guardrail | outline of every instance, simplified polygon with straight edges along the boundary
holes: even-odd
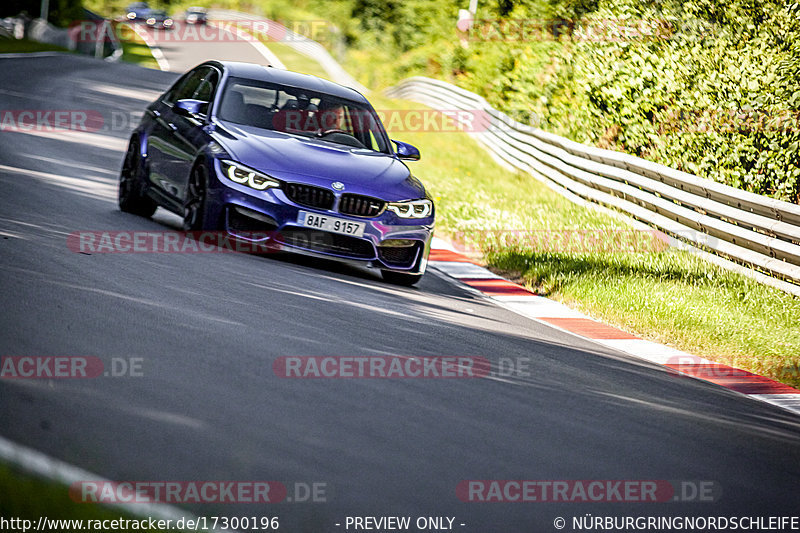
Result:
[[[59,28],[40,18],[30,19],[22,15],[14,18],[3,19],[14,26],[14,37],[18,39],[24,37],[40,42],[56,45],[69,50],[99,58],[104,58],[109,61],[118,61],[124,51],[108,20],[84,9],[87,19],[76,25],[69,28]],[[86,35],[92,35],[91,39],[87,39]]]
[[[591,202],[623,212],[671,237],[671,242],[699,250],[704,256],[725,267],[742,272],[762,282],[800,297],[800,206],[740,190],[623,153],[587,146],[518,122],[491,107],[482,97],[446,82],[422,77],[412,77],[387,90],[387,96],[417,101],[438,110],[481,114],[489,123],[471,133],[499,162],[510,168],[525,171],[571,199]]]

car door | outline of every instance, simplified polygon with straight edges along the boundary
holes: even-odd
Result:
[[[182,99],[194,99],[198,96],[212,97],[219,79],[219,73],[214,67],[202,66],[187,74],[180,83],[162,99],[161,105],[153,109],[154,126],[150,134],[148,145],[148,165],[151,183],[157,186],[175,206],[176,210],[182,205],[187,180],[193,162],[200,147],[205,144],[202,140],[206,135],[202,128],[205,122],[205,115],[189,116],[182,115],[176,112],[175,103]]]
[[[189,154],[189,157],[181,157],[176,159],[171,174],[176,177],[174,184],[180,199],[184,201],[189,176],[198,153],[210,140],[207,118],[210,106],[215,96],[221,75],[215,67],[210,67],[203,75],[202,79],[189,98],[210,103],[196,115],[192,116],[183,115],[173,112],[173,124],[175,128],[176,149],[175,153]]]

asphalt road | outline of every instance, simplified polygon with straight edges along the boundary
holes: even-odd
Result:
[[[113,480],[278,480],[291,488],[296,481],[325,483],[325,503],[186,505],[198,515],[280,516],[282,531],[343,531],[347,515],[452,516],[457,530],[472,532],[554,532],[553,519],[581,515],[709,516],[786,515],[800,509],[800,417],[700,381],[690,380],[500,309],[432,272],[414,290],[389,286],[369,271],[296,257],[231,254],[80,254],[67,249],[67,235],[80,230],[175,230],[178,219],[159,211],[152,221],[121,213],[116,206],[116,181],[126,141],[137,114],[177,75],[71,56],[0,60],[5,76],[0,79],[0,110],[87,110],[100,114],[111,131],[87,132],[0,131],[0,356],[94,355],[102,359],[142,358],[142,376],[50,380],[0,379],[0,435]],[[474,480],[713,480],[722,491],[714,503],[464,503],[455,496],[459,481]],[[497,365],[501,358],[528,359],[530,375],[493,379],[281,379],[271,369],[277,357],[295,355],[372,356],[376,355],[481,356]]]
[[[261,51],[265,47],[244,31],[235,32],[230,21],[211,22],[207,25],[188,25],[178,16],[171,30],[154,29],[148,28],[144,24],[139,24],[140,31],[147,33],[155,44],[161,49],[168,64],[168,71],[182,73],[202,62],[210,59],[240,61],[269,65],[270,61]]]

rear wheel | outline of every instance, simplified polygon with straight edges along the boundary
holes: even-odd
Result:
[[[380,271],[384,280],[389,283],[405,286],[412,286],[419,282],[422,277],[422,274],[411,274],[385,270]]]
[[[118,194],[118,203],[121,211],[145,217],[151,217],[156,210],[157,206],[153,200],[142,194],[140,177],[141,173],[141,159],[139,145],[138,141],[132,139],[129,145],[120,174]]]

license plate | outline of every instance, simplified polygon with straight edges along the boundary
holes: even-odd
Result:
[[[301,225],[306,227],[310,227],[326,231],[357,237],[362,237],[365,229],[365,223],[361,222],[355,222],[339,218],[302,211],[299,211],[297,222]]]

